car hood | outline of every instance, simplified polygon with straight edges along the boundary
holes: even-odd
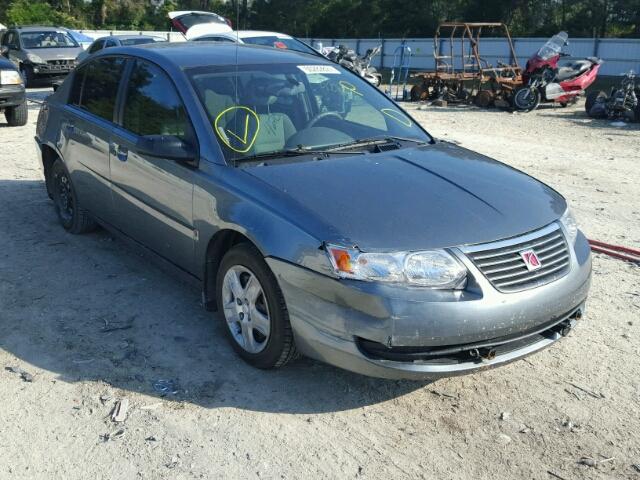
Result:
[[[83,51],[83,47],[64,47],[60,48],[43,48],[31,49],[27,50],[28,52],[38,56],[44,61],[59,60],[75,60],[79,53]]]
[[[482,243],[511,237],[540,228],[558,219],[566,210],[566,203],[562,196],[546,185],[521,172],[489,158],[448,143],[439,143],[418,148],[403,149],[392,152],[345,157],[337,156],[318,161],[303,161],[277,165],[245,168],[246,172],[263,181],[297,204],[292,210],[296,223],[312,225],[311,229],[318,230],[318,225],[324,225],[323,232],[311,231],[319,240],[357,246],[364,251],[415,250]]]

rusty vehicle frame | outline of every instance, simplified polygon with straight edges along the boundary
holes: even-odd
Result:
[[[434,36],[434,50],[435,70],[418,72],[410,76],[419,80],[411,89],[411,99],[415,101],[420,100],[445,100],[449,102],[473,102],[482,107],[488,107],[499,99],[508,102],[514,90],[522,84],[522,69],[519,65],[507,24],[499,23],[444,22],[439,25]],[[480,53],[481,34],[488,30],[501,31],[509,45],[510,55],[509,63],[498,62],[497,66],[491,65]],[[448,33],[449,45],[448,54],[443,54],[442,46],[443,33]]]

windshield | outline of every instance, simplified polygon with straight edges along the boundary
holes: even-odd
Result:
[[[66,31],[43,31],[41,32],[24,32],[20,34],[21,43],[23,48],[27,49],[50,48],[63,48],[67,47],[76,48],[80,46]]]
[[[560,32],[554,36],[541,47],[537,54],[542,60],[548,60],[553,57],[559,55],[563,47],[567,44],[568,38],[568,34],[565,32]]]
[[[248,44],[273,47],[283,49],[288,49],[305,53],[317,54],[317,52],[302,42],[292,38],[282,38],[275,36],[261,36],[255,37],[242,38],[242,41],[246,44]]]
[[[390,100],[365,81],[336,65],[322,64],[279,64],[247,65],[220,67],[198,67],[187,72],[208,114],[218,140],[227,160],[234,161],[248,157],[292,150],[318,150],[355,143],[365,139],[395,137],[429,143],[431,138]]]

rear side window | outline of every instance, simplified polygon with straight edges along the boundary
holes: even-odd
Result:
[[[172,135],[188,140],[191,132],[190,124],[183,104],[173,84],[166,74],[157,67],[147,62],[138,60],[130,76],[124,107],[123,118],[123,127],[131,132],[141,136],[154,135]]]
[[[122,76],[125,62],[123,58],[107,57],[95,60],[84,66],[76,72],[70,95],[69,102],[91,113],[112,122],[119,82]]]
[[[88,53],[94,53],[99,50],[102,49],[105,41],[103,39],[99,39],[90,47]]]

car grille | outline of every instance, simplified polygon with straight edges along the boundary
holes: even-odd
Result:
[[[70,66],[75,65],[75,60],[51,60],[47,61],[48,66],[49,65],[62,66]]]
[[[566,275],[570,268],[570,257],[567,244],[562,232],[556,223],[535,233],[505,241],[467,248],[465,252],[472,261],[491,283],[495,287],[501,292],[510,293],[533,288],[550,283]],[[541,267],[533,271],[529,271],[520,253],[527,250],[533,250],[541,263]]]

